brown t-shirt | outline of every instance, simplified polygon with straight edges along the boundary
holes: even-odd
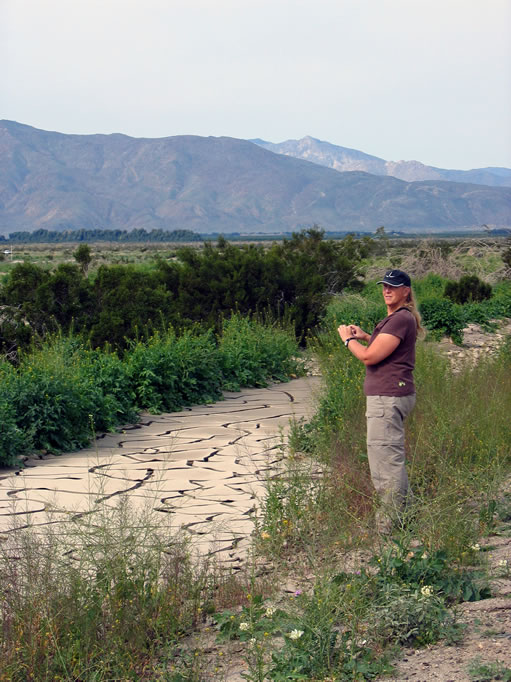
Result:
[[[413,378],[413,371],[415,363],[415,347],[417,332],[417,326],[415,318],[410,311],[405,308],[401,308],[384,319],[376,326],[369,341],[369,346],[380,333],[390,334],[399,338],[400,342],[396,349],[387,357],[379,363],[366,366],[366,375],[364,385],[364,395],[403,396],[415,393],[415,388]]]

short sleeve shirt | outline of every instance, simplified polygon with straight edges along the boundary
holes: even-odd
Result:
[[[399,338],[400,342],[396,349],[387,357],[379,363],[366,366],[366,375],[364,385],[364,395],[378,395],[399,397],[415,393],[415,387],[413,377],[413,372],[415,364],[415,346],[417,334],[417,326],[415,318],[407,308],[401,308],[384,319],[375,327],[369,342],[369,346],[380,333],[390,334]]]

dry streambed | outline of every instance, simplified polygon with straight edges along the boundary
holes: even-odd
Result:
[[[306,377],[266,388],[246,390],[240,393],[226,393],[224,401],[204,406],[196,406],[177,413],[154,415],[144,414],[138,424],[126,426],[121,433],[101,435],[90,449],[29,461],[23,470],[0,470],[0,537],[29,525],[36,529],[58,521],[66,522],[75,515],[99,511],[100,505],[114,505],[121,494],[127,493],[134,504],[151,505],[159,512],[170,515],[172,528],[182,530],[192,538],[195,547],[201,554],[214,554],[223,562],[239,566],[249,545],[253,524],[250,518],[268,473],[276,468],[283,457],[282,443],[292,418],[310,417],[313,411],[312,395],[318,377]]]

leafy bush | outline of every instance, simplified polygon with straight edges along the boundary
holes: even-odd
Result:
[[[122,360],[115,351],[93,349],[83,344],[79,337],[57,335],[48,339],[41,347],[21,356],[18,368],[0,361],[0,464],[8,465],[16,462],[19,454],[34,450],[47,450],[57,452],[83,447],[89,443],[97,430],[108,431],[121,424],[133,421],[141,408],[156,412],[179,409],[185,405],[207,403],[221,398],[223,389],[238,390],[242,386],[264,385],[271,380],[287,380],[289,375],[301,373],[297,342],[293,334],[276,326],[234,316],[224,323],[224,335],[217,340],[212,331],[186,330],[178,336],[173,329],[154,334],[145,342],[131,343]]]
[[[0,465],[9,466],[19,463],[19,457],[29,451],[32,445],[30,434],[21,430],[16,423],[16,413],[14,407],[5,394],[1,391],[0,396]],[[0,386],[14,373],[13,368],[6,363],[0,363]]]
[[[485,300],[491,297],[492,293],[492,286],[479,279],[476,275],[464,275],[458,282],[450,281],[445,285],[444,296],[455,303],[464,304],[468,302],[475,302]]]
[[[339,293],[347,287],[361,287],[360,262],[368,252],[367,239],[356,240],[351,236],[341,240],[324,239],[324,231],[313,227],[268,247],[261,245],[234,245],[221,238],[215,247],[209,242],[201,249],[186,247],[179,249],[171,261],[158,260],[148,268],[126,264],[101,265],[91,278],[85,275],[91,253],[84,243],[73,253],[79,264],[62,263],[53,272],[29,263],[16,264],[0,287],[0,302],[18,307],[33,331],[41,335],[59,330],[83,334],[95,348],[108,344],[119,350],[125,349],[130,342],[172,325],[177,329],[201,327],[219,331],[224,317],[236,312],[246,315],[269,313],[277,320],[287,320],[294,325],[296,336],[301,339],[317,324],[332,293]],[[26,338],[15,339],[26,348]]]
[[[125,355],[128,376],[134,394],[137,407],[155,412],[178,410],[184,405],[198,403],[211,402],[221,397],[222,377],[220,360],[212,331],[201,334],[185,331],[179,338],[173,329],[169,328],[165,333],[156,333],[145,342],[140,341],[132,345]]]
[[[263,324],[257,320],[239,315],[234,315],[224,321],[218,347],[220,365],[224,380],[224,389],[236,391],[242,386],[252,387],[259,386],[266,386],[270,380],[286,381],[291,374],[297,374],[302,372],[297,356],[298,350],[294,334],[274,324]]]
[[[431,332],[434,339],[438,339],[445,335],[450,337],[456,343],[462,343],[462,331],[464,327],[464,321],[462,316],[458,307],[450,301],[446,299],[431,298],[422,301],[419,306],[420,312],[424,326]]]
[[[91,351],[85,348],[74,337],[58,337],[51,338],[41,349],[21,357],[19,369],[4,373],[0,389],[0,401],[4,400],[11,406],[16,426],[35,450],[43,449],[56,452],[82,447],[89,443],[95,428],[110,429],[118,423],[132,420],[136,414],[129,396],[127,380],[120,361],[114,354]],[[0,449],[0,462],[7,455]]]

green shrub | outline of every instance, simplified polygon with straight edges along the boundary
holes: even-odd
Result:
[[[445,285],[444,296],[455,303],[464,304],[470,302],[484,301],[492,296],[492,286],[479,279],[476,275],[464,275],[458,282],[450,281]]]
[[[93,436],[95,428],[110,429],[118,423],[134,419],[135,413],[129,395],[129,387],[120,362],[115,355],[107,353],[103,354],[85,349],[78,339],[59,336],[47,341],[42,348],[22,357],[18,370],[4,375],[0,390],[0,396],[10,404],[14,412],[16,425],[28,437],[34,449],[43,449],[56,452],[83,447],[88,444]]]
[[[224,389],[236,391],[243,387],[266,386],[269,381],[287,381],[291,374],[297,374],[302,371],[298,357],[298,348],[294,334],[275,324],[263,324],[255,319],[233,314],[229,319],[224,321],[218,347],[220,365],[224,380]]]
[[[271,380],[285,380],[302,370],[295,336],[276,325],[266,325],[237,315],[224,323],[224,335],[217,340],[212,331],[189,330],[177,335],[173,329],[155,334],[146,341],[132,342],[122,359],[108,348],[92,350],[77,337],[59,335],[48,339],[40,348],[21,355],[18,369],[6,363],[0,363],[0,413],[3,430],[0,436],[0,464],[10,464],[16,461],[18,455],[29,450],[47,450],[58,452],[87,446],[96,431],[108,431],[121,424],[133,421],[141,408],[153,411],[177,410],[186,405],[208,403],[221,398],[223,389],[238,390],[242,386],[264,385]]]
[[[16,415],[14,407],[3,391],[0,391],[0,466],[10,466],[19,463],[19,457],[29,451],[32,446],[32,441],[29,433],[21,431],[16,422]],[[0,363],[0,385],[3,385],[8,376],[12,375],[14,371],[12,367],[6,363]]]
[[[445,335],[450,337],[456,343],[462,343],[462,332],[464,325],[464,321],[462,316],[458,307],[450,301],[446,299],[431,298],[422,301],[419,306],[420,313],[422,318],[423,325],[430,331],[433,338],[438,339]]]
[[[169,328],[165,333],[156,333],[145,342],[140,341],[131,345],[125,356],[128,374],[137,406],[154,412],[178,410],[183,406],[198,403],[211,402],[221,397],[222,378],[219,356],[212,331],[201,334],[185,331],[179,338],[173,329]]]
[[[443,298],[446,284],[446,279],[434,273],[430,273],[423,278],[412,281],[412,286],[416,296],[419,301],[432,298]]]

